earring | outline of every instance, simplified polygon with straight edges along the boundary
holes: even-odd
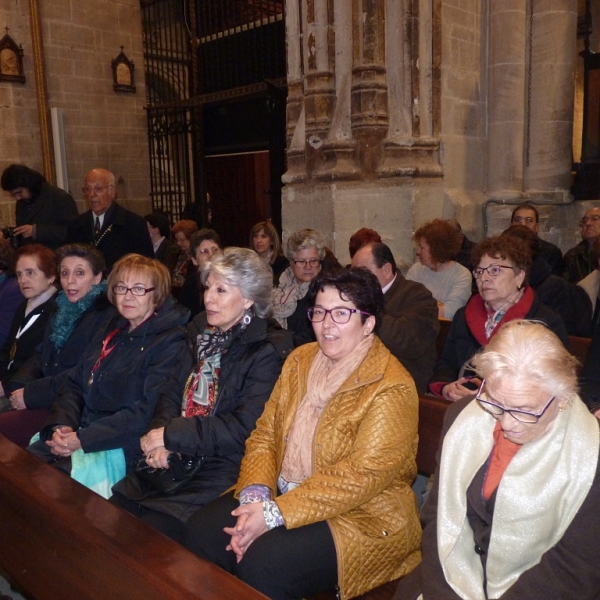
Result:
[[[241,320],[242,324],[245,326],[249,325],[252,320],[252,316],[251,309],[249,308],[245,310],[244,315]]]

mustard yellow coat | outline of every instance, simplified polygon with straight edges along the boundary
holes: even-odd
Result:
[[[407,574],[420,562],[421,529],[411,484],[416,474],[416,453],[418,437],[418,397],[413,380],[404,368],[377,337],[364,361],[342,386],[323,411],[316,428],[313,444],[313,474],[295,489],[275,498],[288,530],[327,519],[336,547],[340,593],[343,600],[356,596],[383,583]],[[317,343],[303,345],[290,355],[255,430],[248,439],[236,492],[251,484],[261,484],[270,487],[273,498],[285,451],[287,437],[300,403],[305,394],[309,369],[318,350]]]

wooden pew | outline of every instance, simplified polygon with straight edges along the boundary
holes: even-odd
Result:
[[[217,567],[197,557],[179,545],[33,456],[0,436],[0,569],[25,596],[34,600],[156,600],[215,600],[219,599],[264,600],[264,596]]]

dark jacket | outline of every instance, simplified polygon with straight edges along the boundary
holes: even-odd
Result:
[[[542,256],[538,255],[534,258],[528,280],[529,284],[535,291],[541,302],[554,311],[563,319],[568,335],[591,337],[592,304],[586,292],[579,287],[554,274],[550,266]]]
[[[566,252],[563,259],[565,270],[564,277],[570,282],[575,284],[582,280],[595,269],[590,252],[590,245],[584,240]]]
[[[96,300],[80,317],[71,334],[60,351],[56,347],[54,343],[50,338],[53,330],[53,319],[48,319],[43,340],[25,363],[11,379],[9,388],[10,392],[20,388],[24,388],[24,400],[28,409],[50,408],[57,397],[62,384],[66,379],[68,370],[75,366],[80,358],[84,353],[88,345],[99,330],[104,331],[107,321],[116,315],[116,309],[108,301],[105,294],[101,294]]]
[[[177,387],[171,397],[161,396],[149,429],[165,427],[165,448],[170,451],[202,457],[206,459],[196,477],[175,495],[167,497],[158,496],[132,473],[114,487],[113,491],[158,512],[169,514],[185,522],[201,506],[216,498],[236,482],[247,439],[263,409],[279,376],[285,358],[292,350],[291,335],[275,323],[255,317],[246,329],[222,357],[217,401],[213,414],[208,417],[181,418],[183,385]],[[188,367],[186,375],[190,373],[196,360],[196,339],[206,326],[206,313],[201,313],[188,325],[188,356],[186,360]]]
[[[600,460],[594,481],[583,503],[559,542],[543,555],[539,563],[521,574],[515,583],[501,596],[501,600],[547,600],[551,598],[563,600],[597,600],[600,596],[600,573],[597,568],[600,558],[600,520],[597,515],[600,502]],[[425,600],[459,600],[460,598],[447,583],[439,560],[437,548],[437,518],[439,465],[443,438],[458,415],[473,398],[469,397],[458,401],[447,409],[437,458],[438,464],[434,478],[434,485],[429,497],[421,512],[423,528],[422,545],[422,564],[399,583],[394,600],[415,600],[421,591]],[[487,502],[483,500],[481,492],[487,471],[487,463],[480,468],[467,490],[467,518],[473,531],[473,543],[478,546],[484,563],[490,541],[496,491]]]
[[[436,357],[436,338],[440,328],[437,303],[428,289],[420,283],[406,280],[398,270],[396,278],[389,290],[384,295],[384,308],[382,320],[376,332],[385,345],[410,373],[414,380],[419,393],[426,393],[427,384],[432,375]]]
[[[17,310],[13,319],[7,340],[0,351],[0,379],[5,390],[10,388],[10,380],[34,352],[37,346],[42,342],[46,326],[56,307],[55,300],[55,294],[53,296],[30,312],[26,320],[25,313],[27,301],[23,302]],[[20,327],[36,315],[40,315],[31,326],[16,341],[16,336]],[[13,345],[16,344],[14,354],[11,358]]]
[[[4,345],[8,337],[10,328],[15,314],[18,308],[25,300],[21,292],[17,281],[15,277],[5,277],[0,283],[0,348]]]
[[[162,263],[170,271],[174,268],[180,253],[179,247],[165,237],[154,254],[154,257]]]
[[[145,220],[134,213],[113,202],[105,214],[104,222],[100,234],[99,239],[95,244],[94,235],[94,223],[92,210],[88,210],[69,223],[67,237],[69,242],[83,243],[95,245],[103,254],[109,271],[118,259],[129,253],[137,253],[150,258],[154,258],[154,252]]]
[[[278,285],[280,276],[290,264],[288,259],[282,255],[277,255],[274,262],[270,266],[273,272],[273,284],[275,288]]]
[[[67,223],[78,216],[77,206],[72,196],[65,191],[46,182],[42,186],[40,193],[32,199],[17,201],[15,210],[16,216],[16,226],[29,225],[34,225],[34,234],[33,238],[18,237],[19,244],[35,242],[40,243],[55,249],[66,242],[67,236]]]
[[[580,397],[586,404],[592,413],[600,410],[600,325],[596,323],[591,342],[584,365],[579,374]]]
[[[309,320],[307,312],[311,305],[307,296],[305,296],[298,301],[295,311],[287,319],[287,328],[293,335],[294,347],[298,347],[304,344],[316,341],[316,339],[311,321]]]
[[[462,367],[482,346],[467,324],[466,311],[470,304],[475,303],[476,299],[481,302],[480,296],[476,295],[470,299],[466,306],[459,309],[455,315],[443,350],[435,366],[431,383],[443,382],[449,383],[457,380]],[[567,349],[569,349],[568,337],[562,319],[553,311],[540,302],[539,297],[534,293],[532,303],[524,318],[541,321],[560,338]],[[485,320],[485,314],[480,314],[480,318]]]
[[[540,238],[539,237],[540,247],[540,254],[546,261],[550,267],[553,274],[562,277],[564,274],[564,266],[562,252],[557,246]]]
[[[204,310],[204,287],[201,283],[199,275],[195,268],[186,275],[183,285],[177,292],[179,302],[190,310],[192,320],[197,315]]]
[[[99,330],[75,367],[70,370],[59,395],[41,432],[41,440],[52,438],[52,427],[59,425],[71,426],[77,432],[84,452],[93,452],[123,447],[128,470],[141,455],[139,439],[147,430],[162,388],[178,390],[182,389],[187,375],[180,367],[183,357],[187,356],[183,325],[187,322],[189,312],[170,296],[153,316],[130,332],[127,321],[119,315],[110,320],[104,330]],[[115,348],[99,365],[90,384],[90,376],[100,354],[105,337],[117,328],[123,328],[113,339]]]

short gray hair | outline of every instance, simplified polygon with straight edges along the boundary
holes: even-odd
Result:
[[[236,247],[227,247],[222,253],[218,253],[212,256],[203,269],[201,276],[202,283],[205,284],[208,277],[211,272],[216,274],[226,283],[239,289],[243,297],[254,302],[252,308],[255,315],[261,318],[266,318],[271,314],[272,302],[271,298],[273,285],[273,273],[270,267],[263,262],[253,250]]]
[[[515,381],[527,382],[547,391],[549,395],[571,401],[577,392],[577,359],[569,353],[559,338],[541,322],[522,320],[513,320],[502,326],[486,347],[471,359],[471,363],[480,377],[496,382],[505,377]]]
[[[319,259],[322,260],[325,256],[325,240],[321,233],[312,229],[304,229],[295,232],[290,235],[287,241],[286,248],[286,256],[290,261],[294,260],[294,256],[296,252],[313,247],[317,248]]]

